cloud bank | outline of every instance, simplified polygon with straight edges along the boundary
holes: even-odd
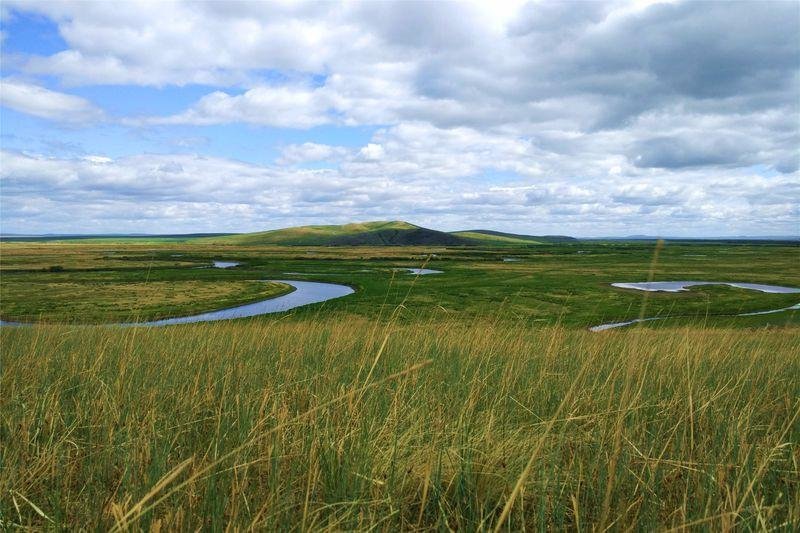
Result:
[[[213,128],[235,128],[251,138],[263,131],[292,140],[271,145],[278,155],[270,162],[247,162],[204,152],[205,144],[164,154],[129,153],[103,164],[17,149],[5,151],[3,169],[3,229],[41,228],[51,230],[70,221],[75,230],[153,231],[136,225],[137,212],[153,229],[168,220],[187,231],[257,230],[299,223],[320,223],[375,218],[404,218],[445,228],[488,226],[505,230],[593,235],[613,233],[800,234],[800,173],[800,12],[794,2],[608,2],[591,3],[511,2],[498,9],[483,3],[445,2],[277,3],[248,2],[92,3],[7,3],[10,14],[35,12],[56,24],[65,49],[50,54],[16,51],[13,72],[3,72],[3,106],[56,123],[91,125],[110,120],[131,131],[204,129],[195,136],[215,141]],[[205,91],[198,97],[167,112],[134,112],[112,117],[86,98],[69,93],[99,86]],[[318,132],[325,128],[370,132],[362,143],[320,142]],[[133,210],[126,220],[119,219],[120,205]],[[44,79],[52,86],[17,81]]]

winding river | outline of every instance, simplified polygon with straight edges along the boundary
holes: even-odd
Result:
[[[253,303],[220,310],[182,317],[169,318],[144,322],[115,324],[121,326],[161,326],[235,319],[282,312],[306,305],[322,302],[346,296],[355,292],[351,287],[345,285],[329,283],[291,280],[264,280],[282,283],[292,286],[295,290],[287,294]],[[1,326],[16,326],[31,325],[27,323],[0,321]]]
[[[444,272],[440,270],[429,269],[425,268],[406,268],[403,270],[407,270],[409,274],[414,275],[423,275],[440,274]]]
[[[294,287],[292,292],[276,297],[234,307],[187,316],[162,319],[143,322],[128,322],[111,325],[124,326],[161,326],[237,319],[282,312],[303,306],[343,297],[355,293],[354,289],[346,285],[320,282],[289,280],[262,280],[283,283]],[[769,293],[791,294],[800,293],[800,289],[796,288],[771,285],[733,282],[677,281],[665,282],[613,283],[614,287],[652,292],[680,292],[697,285],[723,285]],[[602,324],[590,327],[589,331],[602,331],[643,322],[676,318],[668,317],[649,317]],[[800,310],[800,303],[779,309],[742,313],[724,316],[752,316],[770,314],[787,311]],[[443,272],[436,270],[407,268],[408,274],[419,275],[438,274]],[[20,326],[33,325],[28,323],[0,320],[0,326]],[[236,265],[226,264],[216,267],[229,268]]]

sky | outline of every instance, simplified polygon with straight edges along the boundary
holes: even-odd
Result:
[[[4,2],[0,6],[0,230],[4,233],[173,233],[257,231],[299,225],[397,219],[440,230],[481,228],[532,234],[563,234],[585,237],[640,234],[677,236],[800,235],[800,2],[343,2]]]

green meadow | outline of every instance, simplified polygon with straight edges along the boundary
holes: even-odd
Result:
[[[397,310],[402,320],[413,321],[447,318],[467,321],[489,317],[537,326],[558,324],[578,328],[643,316],[657,316],[684,323],[741,327],[798,324],[798,313],[787,312],[745,318],[730,315],[788,307],[798,303],[798,295],[765,293],[725,286],[700,286],[681,293],[648,293],[611,287],[614,282],[689,280],[744,282],[800,287],[800,246],[773,244],[667,243],[657,251],[653,242],[577,242],[493,247],[307,246],[248,246],[212,243],[196,243],[116,243],[2,243],[1,251],[0,317],[6,320],[43,318],[47,322],[88,323],[183,315],[257,300],[265,287],[255,281],[291,279],[351,285],[357,292],[349,297],[293,311],[291,316],[307,316],[323,309],[372,319],[380,312]],[[400,269],[424,266],[444,273],[416,277]],[[242,265],[229,269],[209,268],[213,260],[238,261]],[[172,287],[169,297],[152,286]]]
[[[800,526],[800,312],[741,317],[732,315],[794,306],[800,294],[769,294],[723,286],[703,286],[681,293],[647,293],[610,287],[613,282],[685,280],[735,281],[800,287],[799,247],[782,244],[603,242],[510,243],[476,246],[280,246],[214,242],[134,241],[124,242],[0,243],[0,317],[44,324],[1,328],[0,461],[0,525],[4,528],[118,530],[480,530],[797,530]],[[262,284],[260,280],[309,280],[351,285],[355,294],[283,313],[240,320],[154,328],[115,328],[101,323],[190,314],[283,294],[287,286]],[[589,326],[644,316],[670,319],[602,332],[588,332]],[[424,266],[444,273],[417,277],[399,269]],[[213,259],[242,263],[231,269],[209,268]]]

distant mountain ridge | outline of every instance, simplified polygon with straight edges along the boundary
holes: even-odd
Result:
[[[469,244],[466,240],[448,233],[421,227],[402,221],[374,221],[339,225],[311,225],[204,239],[199,239],[200,242],[215,242],[228,244],[249,245],[323,246],[391,246],[414,245],[465,245]]]
[[[339,225],[311,225],[248,233],[205,233],[162,235],[133,234],[77,235],[1,235],[0,239],[6,241],[49,241],[78,240],[89,242],[165,241],[256,246],[495,246],[512,245],[523,246],[559,242],[577,241],[569,236],[537,236],[507,233],[491,230],[478,229],[462,231],[446,232],[423,227],[408,222],[395,220],[362,222]]]
[[[422,227],[403,221],[374,221],[339,225],[321,225],[303,226],[259,232],[198,239],[199,242],[212,242],[243,245],[329,246],[412,246],[416,245],[457,246],[520,244],[526,245],[576,240],[571,237],[553,236],[536,236],[509,234],[488,230],[477,230],[450,232],[445,232]]]
[[[653,241],[660,238],[675,242],[711,242],[793,244],[800,242],[800,236],[741,236],[687,237],[638,235],[576,238],[562,235],[544,235],[538,236],[479,229],[445,232],[426,228],[403,221],[375,221],[338,225],[312,225],[249,233],[202,233],[168,234],[124,233],[90,234],[38,234],[0,233],[0,242],[33,242],[78,241],[91,243],[136,242],[186,242],[253,245],[300,246],[396,246],[409,245],[472,246],[532,245],[555,243],[589,241]]]
[[[114,241],[149,240],[155,241],[166,240],[199,243],[262,246],[471,246],[531,245],[558,242],[576,241],[570,236],[534,236],[479,229],[449,232],[434,230],[403,221],[371,221],[338,225],[311,225],[248,233],[207,233],[164,235],[129,234],[81,235],[2,235],[0,239],[8,241],[46,241],[77,240],[110,242]]]

